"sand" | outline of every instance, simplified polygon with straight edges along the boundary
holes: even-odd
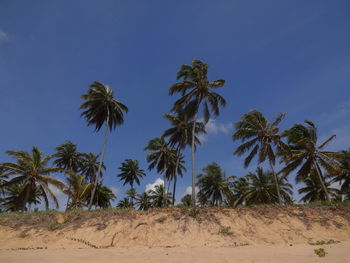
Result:
[[[17,251],[0,251],[0,262],[5,263],[42,263],[46,262],[55,263],[60,263],[71,262],[80,263],[99,262],[107,263],[111,262],[136,263],[142,262],[147,263],[154,263],[163,262],[170,263],[174,262],[189,263],[203,262],[208,263],[237,262],[246,263],[244,262],[295,263],[307,263],[320,262],[343,263],[350,262],[349,257],[350,242],[343,242],[338,244],[322,246],[298,245],[293,246],[275,245],[257,245],[237,247],[175,247],[171,248],[157,247],[132,247],[128,248],[84,249],[55,249],[39,250]],[[314,249],[320,247],[324,247],[327,253],[325,257],[321,258],[314,254]]]
[[[155,210],[147,212],[108,210],[104,211],[37,214],[0,216],[0,262],[108,262],[214,262],[322,262],[350,262],[350,207],[263,207],[261,208],[229,209],[206,209],[196,212],[179,209]],[[327,254],[323,259],[316,256],[313,249],[320,247],[325,248]],[[339,243],[329,245],[315,246],[309,244],[313,242],[333,240]]]

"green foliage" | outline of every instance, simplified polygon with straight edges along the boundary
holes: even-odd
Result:
[[[190,194],[186,194],[181,200],[181,205],[184,207],[190,207],[191,205],[191,196]]]
[[[59,222],[55,222],[51,224],[48,226],[48,229],[51,231],[53,231],[59,228],[61,225]]]
[[[120,177],[120,181],[123,181],[123,186],[127,184],[129,184],[132,189],[135,181],[137,185],[140,185],[140,178],[146,176],[145,171],[139,168],[139,164],[137,160],[127,159],[126,159],[118,169],[122,172],[116,176]]]
[[[314,249],[314,253],[318,256],[321,257],[325,257],[327,253],[324,248],[317,248],[319,249]]]
[[[328,240],[321,240],[314,242],[309,242],[310,245],[327,245],[340,243],[340,241],[336,241],[332,239]]]

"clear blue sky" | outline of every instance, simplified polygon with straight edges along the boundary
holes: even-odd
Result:
[[[197,171],[213,161],[219,163],[228,175],[242,176],[248,171],[255,170],[255,165],[246,170],[242,166],[243,159],[232,156],[236,145],[231,141],[232,126],[242,114],[252,109],[259,109],[270,119],[280,112],[288,113],[282,124],[283,129],[309,118],[318,124],[321,138],[336,132],[337,138],[329,149],[336,150],[348,148],[350,143],[350,2],[346,0],[314,1],[153,1],[36,1],[0,0],[0,161],[8,161],[5,150],[29,150],[35,144],[46,154],[52,154],[57,145],[69,140],[77,144],[80,151],[89,152],[100,152],[102,141],[102,133],[95,133],[80,116],[81,96],[92,81],[97,80],[109,85],[114,89],[116,98],[126,104],[130,110],[125,119],[125,124],[110,135],[105,162],[108,168],[103,181],[109,186],[119,189],[119,199],[127,188],[122,188],[116,177],[121,162],[127,158],[139,159],[142,168],[146,169],[146,154],[143,150],[149,139],[159,136],[169,125],[161,116],[168,111],[176,98],[167,96],[167,90],[175,81],[175,77],[180,65],[189,63],[193,59],[200,59],[208,63],[210,79],[224,78],[227,84],[220,92],[227,100],[227,105],[218,119],[211,123],[210,131],[197,155]],[[190,183],[190,170],[180,182],[177,195],[181,197]],[[143,192],[146,184],[153,183],[160,175],[149,171],[138,190]],[[190,158],[186,164],[190,168]]]

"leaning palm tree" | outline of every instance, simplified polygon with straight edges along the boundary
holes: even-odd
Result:
[[[78,209],[83,207],[86,206],[86,202],[88,197],[91,196],[91,192],[93,187],[93,184],[85,181],[84,175],[77,174],[73,172],[67,172],[69,173],[69,177],[67,179],[72,189],[68,190],[70,195],[71,195],[71,201],[68,206],[68,209]]]
[[[146,175],[144,171],[145,170],[140,169],[139,167],[139,163],[137,160],[127,159],[123,162],[122,163],[120,168],[119,166],[119,170],[122,172],[116,176],[120,177],[120,181],[124,181],[122,186],[124,186],[129,183],[130,187],[130,188],[134,188],[135,181],[137,185],[140,185],[140,179]]]
[[[226,103],[224,98],[213,90],[224,86],[225,81],[221,79],[210,82],[208,79],[208,65],[199,60],[193,60],[190,65],[182,65],[177,75],[177,80],[183,80],[176,83],[169,89],[169,95],[173,95],[175,93],[181,93],[182,97],[175,102],[173,109],[175,111],[182,109],[185,111],[189,118],[196,121],[199,114],[203,112],[204,121],[205,125],[209,121],[211,110],[216,117],[220,114],[219,106],[225,107]],[[196,177],[195,168],[195,125],[192,126],[192,138],[191,142],[192,152],[192,205],[195,206],[195,181]]]
[[[275,185],[275,177],[272,171],[264,171],[262,168],[258,167],[255,173],[250,173],[245,176],[248,182],[248,188],[246,192],[244,197],[246,204],[250,205],[253,204],[270,204],[281,203]],[[278,183],[280,190],[280,196],[285,203],[292,203],[292,185],[287,182],[286,176],[278,178]]]
[[[79,169],[81,174],[85,175],[84,179],[88,182],[93,183],[97,173],[99,166],[100,162],[98,161],[99,155],[92,153],[87,153],[82,154],[82,159],[81,164]],[[103,177],[103,173],[102,170],[107,170],[103,162],[102,164],[102,168],[100,172],[100,177]]]
[[[25,185],[25,194],[22,205],[22,211],[26,211],[26,205],[31,196],[39,189],[41,192],[45,202],[46,209],[50,208],[48,198],[50,197],[58,209],[58,202],[57,198],[48,185],[56,186],[55,187],[63,191],[64,191],[66,187],[62,182],[50,176],[52,173],[60,171],[60,168],[54,167],[49,167],[48,164],[53,157],[52,155],[44,157],[41,151],[37,147],[33,147],[31,152],[19,151],[5,151],[9,156],[13,157],[16,161],[12,163],[2,163],[1,166],[8,176],[17,175],[7,183],[7,186],[12,186],[16,184],[21,184]]]
[[[206,200],[212,205],[217,206],[221,205],[225,199],[229,202],[227,203],[232,203],[233,199],[232,193],[230,189],[230,181],[231,177],[226,177],[224,173],[219,165],[215,163],[211,163],[206,167],[202,169],[204,173],[197,176],[198,180],[197,185],[199,189],[198,195],[200,199]]]
[[[287,146],[281,141],[281,137],[279,133],[279,124],[285,116],[284,112],[277,115],[273,122],[271,123],[264,117],[262,113],[256,110],[252,110],[242,116],[240,120],[236,123],[235,128],[236,130],[232,137],[234,141],[240,140],[244,143],[238,146],[234,154],[240,156],[249,151],[249,155],[245,158],[244,163],[245,168],[247,168],[255,156],[258,155],[258,163],[262,163],[267,159],[274,176],[276,190],[277,192],[279,203],[282,204],[282,197],[280,192],[280,188],[278,184],[278,176],[275,170],[275,165],[276,153],[287,150]]]
[[[331,175],[337,175],[339,171],[339,164],[338,159],[340,155],[337,153],[322,150],[335,138],[335,134],[331,136],[318,146],[317,126],[312,122],[306,119],[306,125],[301,124],[297,124],[282,134],[286,137],[290,148],[289,154],[283,155],[283,160],[287,165],[279,172],[286,174],[286,175],[297,169],[297,177],[305,180],[314,168],[315,170],[328,201],[330,200],[321,168]]]
[[[114,130],[118,126],[124,124],[124,114],[129,110],[126,106],[120,102],[114,99],[113,91],[110,87],[99,82],[95,81],[89,87],[87,93],[82,95],[81,98],[86,101],[79,107],[85,111],[80,115],[87,120],[87,124],[90,125],[95,126],[95,131],[98,132],[105,123],[104,141],[100,158],[100,164],[94,181],[94,185],[91,196],[88,208],[90,210],[92,206],[93,201],[97,185],[99,180],[103,162],[107,142],[108,132]]]
[[[164,204],[166,204],[170,202],[171,198],[171,193],[167,193],[163,184],[159,184],[161,185],[156,185],[154,189],[150,190],[149,191],[148,193],[150,197],[151,201],[153,207],[159,208],[164,206]]]
[[[168,171],[169,167],[176,164],[176,152],[174,148],[169,148],[167,143],[164,139],[164,137],[160,137],[162,138],[157,138],[150,140],[148,144],[144,149],[145,150],[150,151],[147,156],[147,161],[149,164],[148,170],[153,170],[155,167],[158,173],[163,173],[164,179],[164,197],[162,200],[165,202],[167,202],[167,197],[166,199],[167,193],[166,189],[167,183],[167,177],[170,173]],[[167,203],[164,202],[163,206],[167,206]]]
[[[136,205],[137,205],[139,210],[147,211],[148,210],[151,208],[152,208],[152,202],[150,195],[146,192],[145,192],[136,197]]]
[[[297,178],[297,183],[301,182],[305,184],[305,186],[299,189],[298,192],[299,194],[303,194],[302,198],[299,200],[302,202],[307,203],[319,201],[327,201],[327,195],[332,197],[331,198],[336,200],[339,196],[340,192],[338,189],[331,187],[331,182],[330,180],[326,181],[325,179],[324,183],[326,187],[327,191],[328,192],[325,192],[314,168],[310,173],[310,175],[302,180],[301,180]]]
[[[201,143],[197,135],[204,134],[206,133],[205,129],[205,125],[201,122],[196,122],[191,120],[183,109],[179,109],[173,114],[165,114],[164,117],[169,120],[172,127],[166,130],[163,134],[164,137],[168,137],[168,142],[170,146],[175,148],[178,156],[181,156],[181,151],[185,149],[186,146],[192,146],[192,131],[195,124],[195,134],[194,139],[195,141],[194,146],[196,150],[196,145],[200,145]],[[178,158],[172,178],[174,179],[173,194],[173,206],[175,202],[175,200],[177,177],[179,174],[182,178],[182,173],[178,171],[179,169],[179,164],[180,158]]]
[[[82,160],[82,155],[81,153],[77,151],[77,145],[71,142],[72,141],[68,141],[56,147],[56,154],[53,155],[55,156],[54,165],[55,165],[60,168],[71,171],[76,172],[80,169]],[[66,207],[68,207],[68,204],[70,200],[70,196],[68,195]],[[70,186],[68,186],[69,188],[70,190]]]

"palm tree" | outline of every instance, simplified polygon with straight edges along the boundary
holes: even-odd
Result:
[[[72,141],[68,141],[56,147],[56,152],[55,156],[54,165],[65,170],[69,170],[74,172],[78,172],[78,171],[81,166],[82,158],[82,154],[77,151],[77,145],[71,142]],[[69,199],[70,201],[70,196],[68,195],[66,207],[68,207]],[[70,185],[69,188],[70,190]]]
[[[198,180],[197,185],[199,188],[198,196],[202,199],[207,200],[213,205],[217,206],[222,204],[225,198],[231,203],[233,199],[232,193],[230,190],[230,184],[229,180],[232,178],[226,177],[224,173],[219,165],[215,163],[211,163],[206,167],[202,169],[204,173],[197,176]]]
[[[5,189],[5,198],[2,199],[1,205],[4,209],[4,211],[9,212],[13,212],[22,210],[23,212],[23,205],[24,199],[26,195],[26,185],[23,183],[17,183],[19,184],[14,184],[10,186]],[[42,196],[42,192],[37,188],[36,188],[29,197],[27,201],[29,205],[35,204],[34,205],[40,204],[41,200],[40,201],[40,196]],[[29,210],[25,206],[25,211]]]
[[[135,188],[134,187],[134,182],[136,182],[138,186],[139,184],[140,186],[140,179],[146,175],[144,171],[145,170],[140,169],[139,167],[139,163],[137,160],[127,159],[126,159],[118,169],[122,172],[116,176],[120,177],[120,181],[124,181],[123,186],[127,184],[129,184],[131,189]]]
[[[186,194],[186,195],[182,197],[181,201],[181,205],[185,207],[190,207],[191,205],[191,196],[190,194]]]
[[[136,197],[136,205],[137,205],[139,210],[147,211],[148,210],[151,208],[152,208],[152,204],[150,195],[146,192],[145,192]]]
[[[341,188],[340,189],[343,195],[346,195],[346,193],[350,193],[350,149],[342,151],[340,153],[343,157],[340,161],[340,173],[335,177],[333,181],[335,182],[339,182],[341,184]]]
[[[205,125],[201,122],[195,122],[190,119],[184,110],[179,109],[176,111],[176,115],[170,114],[165,114],[164,117],[169,120],[172,127],[166,130],[163,134],[164,137],[169,137],[168,142],[170,147],[175,147],[177,152],[177,156],[181,156],[181,150],[184,150],[186,146],[192,146],[192,131],[194,124],[195,134],[194,138],[195,142],[194,147],[201,144],[200,140],[197,136],[197,134],[204,134],[206,133],[205,129]],[[175,205],[175,200],[177,177],[179,174],[182,178],[182,173],[178,171],[179,167],[179,163],[180,157],[176,163],[175,170],[173,176],[174,181],[173,192],[173,197],[172,204]]]
[[[327,199],[327,195],[323,188],[316,171],[313,169],[310,174],[310,175],[305,178],[301,180],[297,178],[297,183],[304,182],[305,186],[299,189],[298,192],[299,194],[303,194],[303,196],[300,200],[300,201],[305,203],[309,202],[322,201],[326,201]],[[324,181],[325,187],[326,185],[328,195],[332,196],[332,199],[337,199],[340,193],[339,189],[333,188],[331,186],[331,181]]]
[[[239,140],[243,142],[240,146],[238,146],[234,154],[240,156],[244,154],[248,151],[250,151],[244,162],[245,169],[247,168],[254,157],[258,154],[258,163],[261,163],[268,159],[270,167],[274,176],[275,185],[277,192],[279,203],[282,204],[282,197],[280,192],[280,188],[278,184],[278,178],[275,167],[276,152],[286,151],[287,147],[281,140],[278,126],[286,114],[282,113],[278,114],[272,123],[271,123],[264,117],[262,113],[256,110],[253,110],[243,115],[240,120],[236,123],[235,128],[236,130],[232,137],[234,141]]]
[[[175,93],[181,93],[182,97],[175,102],[173,109],[175,111],[182,109],[184,110],[190,119],[196,121],[199,113],[203,110],[204,118],[204,123],[208,122],[210,118],[210,109],[216,117],[220,114],[219,105],[223,107],[226,105],[225,99],[217,93],[211,90],[224,86],[225,81],[221,79],[210,82],[208,79],[208,65],[199,60],[193,60],[190,65],[182,65],[177,75],[177,80],[183,79],[182,81],[175,83],[169,90],[169,95],[173,95]],[[192,126],[192,138],[191,142],[192,152],[192,205],[195,206],[195,180],[196,176],[195,169],[195,125]]]
[[[283,136],[287,138],[290,150],[289,154],[284,154],[283,161],[287,164],[280,172],[287,175],[298,168],[297,177],[301,179],[306,179],[310,174],[312,169],[315,169],[318,177],[328,201],[330,200],[321,168],[325,169],[330,175],[334,175],[338,174],[339,168],[339,164],[337,159],[340,155],[336,153],[327,151],[323,151],[326,145],[334,139],[335,135],[331,136],[318,146],[317,144],[318,140],[317,129],[316,125],[312,121],[305,120],[306,125],[298,124],[295,125],[291,128],[283,133]]]
[[[105,186],[101,183],[99,183],[96,189],[96,190],[93,203],[94,207],[105,208],[103,209],[111,207],[111,201],[115,199],[116,197],[116,196],[112,191],[111,189]]]
[[[279,203],[280,201],[275,184],[275,177],[272,171],[264,171],[262,168],[258,167],[255,173],[250,173],[246,175],[248,183],[248,189],[244,196],[246,204],[250,205],[253,204],[270,204]],[[287,182],[286,176],[278,178],[278,182],[280,190],[280,195],[282,199],[285,203],[292,203],[292,185]]]
[[[99,165],[98,159],[99,157],[100,156],[93,153],[84,154],[86,153],[82,154],[82,159],[81,163],[80,172],[81,174],[85,175],[85,180],[91,183],[93,183],[97,173]],[[102,165],[102,169],[100,172],[100,176],[103,177],[103,173],[102,170],[107,170],[103,162]]]
[[[3,193],[4,195],[5,189],[5,185],[7,182],[8,176],[5,172],[4,170],[6,169],[2,168],[1,167],[0,165],[0,197]]]
[[[76,174],[73,172],[69,172],[69,176],[67,179],[69,183],[71,186],[71,190],[68,190],[72,200],[68,207],[70,208],[68,209],[76,209],[81,208],[86,205],[87,197],[91,196],[91,192],[93,187],[93,184],[85,181],[84,175]]]
[[[117,208],[127,209],[132,208],[132,206],[129,199],[126,196],[124,199],[120,200],[117,206]]]
[[[48,167],[48,163],[53,157],[52,155],[44,157],[41,151],[37,147],[33,147],[31,152],[19,151],[5,151],[10,156],[15,158],[16,162],[12,163],[4,163],[0,165],[8,176],[15,175],[19,175],[11,180],[6,185],[11,186],[17,184],[21,184],[25,185],[25,194],[22,205],[22,211],[26,211],[26,205],[31,196],[39,189],[43,196],[47,210],[49,207],[48,197],[50,197],[58,209],[58,202],[56,197],[48,185],[52,185],[63,191],[66,188],[64,184],[50,175],[52,173],[60,171],[60,168],[54,167]]]
[[[87,124],[95,126],[95,131],[98,132],[105,123],[104,141],[100,158],[100,164],[94,181],[94,185],[91,196],[88,209],[91,209],[96,189],[100,176],[102,168],[104,156],[106,148],[108,133],[109,130],[112,131],[118,126],[122,125],[124,121],[124,114],[129,110],[126,106],[120,102],[114,99],[114,95],[112,89],[108,86],[96,81],[89,86],[87,93],[82,95],[81,98],[86,101],[79,108],[86,110],[80,115],[87,120]]]
[[[164,193],[163,191],[164,196],[162,200],[165,202],[167,201],[166,185],[167,177],[170,173],[168,170],[171,165],[175,165],[177,157],[176,156],[176,152],[173,148],[169,148],[167,143],[164,139],[164,137],[160,137],[162,138],[157,138],[150,140],[148,144],[144,149],[150,151],[147,156],[147,161],[149,164],[148,170],[153,170],[155,167],[158,173],[163,173],[164,179]],[[162,205],[167,206],[167,202]]]
[[[130,188],[126,193],[127,196],[130,200],[131,207],[134,208],[134,204],[133,200],[136,198],[137,194],[136,190],[134,188]]]
[[[246,202],[246,197],[247,193],[249,190],[249,185],[248,178],[245,176],[237,179],[232,183],[231,187],[233,194],[234,203],[234,207],[236,207],[240,205],[244,205]]]
[[[155,207],[159,208],[163,206],[165,205],[163,204],[169,203],[171,199],[171,193],[167,193],[165,190],[165,186],[163,184],[159,185],[156,185],[154,190],[149,190],[148,195],[149,193],[150,198],[152,201],[152,206]]]

